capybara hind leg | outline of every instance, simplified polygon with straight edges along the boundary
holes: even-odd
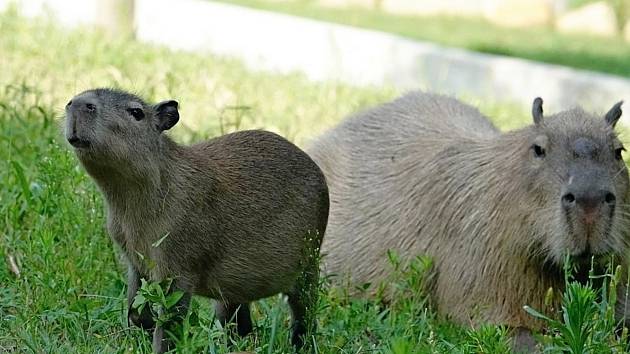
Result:
[[[303,348],[309,337],[315,334],[316,330],[315,307],[317,303],[316,299],[316,295],[298,292],[287,293],[288,299],[288,303],[292,312],[292,326],[291,341],[297,350],[298,349]]]
[[[298,278],[293,290],[287,293],[288,303],[292,312],[292,326],[291,341],[296,349],[308,349],[308,338],[316,334],[316,318],[319,295],[319,267],[317,253],[309,255],[308,263]],[[309,250],[314,251],[315,247]]]
[[[293,345],[297,348],[302,348],[304,344],[304,339],[307,334],[306,315],[306,307],[299,295],[295,294],[288,294],[288,302],[290,306],[292,313],[292,326],[291,341]]]
[[[217,301],[215,308],[216,315],[223,326],[226,328],[231,324],[235,323],[238,335],[242,337],[252,332],[253,327],[250,314],[249,304],[231,304],[224,302]]]

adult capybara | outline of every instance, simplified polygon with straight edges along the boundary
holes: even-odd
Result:
[[[515,345],[533,346],[528,330],[540,330],[541,323],[523,311],[523,304],[542,310],[545,296],[550,287],[561,291],[564,287],[563,262],[567,254],[586,266],[593,255],[597,263],[610,256],[621,262],[629,247],[628,173],[622,157],[623,146],[615,134],[614,127],[621,115],[620,102],[604,116],[594,116],[577,107],[543,118],[541,98],[535,99],[533,107],[534,125],[502,134],[477,109],[445,96],[422,93],[412,93],[389,103],[350,118],[318,139],[308,151],[326,175],[330,191],[331,209],[326,239],[322,247],[325,271],[354,286],[385,281],[391,268],[386,252],[391,249],[408,261],[418,255],[427,255],[433,258],[435,274],[430,294],[438,313],[463,324],[491,323],[505,325],[517,330]]]
[[[245,336],[252,328],[248,302],[285,292],[293,314],[293,345],[302,346],[306,332],[314,329],[314,319],[309,313],[317,299],[318,268],[317,263],[319,248],[326,226],[329,204],[325,177],[315,163],[299,148],[278,135],[263,131],[241,131],[189,146],[178,145],[163,133],[179,121],[178,104],[171,99],[151,106],[134,94],[110,89],[95,89],[80,93],[66,105],[66,136],[81,163],[103,193],[107,208],[107,227],[111,237],[122,249],[129,263],[128,292],[130,321],[146,328],[154,327],[151,313],[134,311],[131,305],[142,278],[158,281],[169,278],[175,279],[171,291],[180,290],[186,293],[174,311],[179,317],[186,311],[191,295],[195,294],[217,299],[217,315],[224,324],[235,318],[238,333]],[[169,343],[164,337],[162,325],[154,329],[153,347],[156,352],[166,351]]]

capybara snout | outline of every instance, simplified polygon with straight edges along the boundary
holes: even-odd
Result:
[[[623,229],[626,217],[619,214],[618,203],[625,200],[628,193],[628,172],[622,157],[623,145],[614,133],[614,127],[621,114],[619,105],[615,105],[605,117],[597,116],[576,108],[543,118],[541,105],[537,123],[530,129],[533,139],[531,148],[534,159],[531,163],[531,192],[537,196],[539,211],[532,210],[533,215],[540,215],[541,219],[550,218],[546,221],[549,236],[541,240],[545,246],[539,251],[560,266],[564,261],[566,255],[584,258],[588,258],[617,252],[628,247],[627,235]]]
[[[89,147],[93,130],[90,126],[94,121],[96,114],[96,101],[87,97],[80,96],[68,102],[65,109],[66,113],[66,127],[65,132],[66,138],[71,145],[76,148],[85,148]]]
[[[605,243],[608,236],[604,234],[609,231],[615,215],[617,198],[615,194],[615,186],[611,183],[612,177],[608,171],[591,163],[591,166],[579,168],[572,168],[568,176],[568,181],[564,187],[560,202],[568,223],[575,234],[576,242],[575,248],[570,250],[569,254],[588,256],[591,251],[595,254],[611,251],[604,246],[597,243]]]

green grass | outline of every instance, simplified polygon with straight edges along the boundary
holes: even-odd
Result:
[[[299,75],[278,75],[249,72],[237,61],[171,51],[122,39],[113,39],[88,31],[65,32],[42,20],[31,22],[6,14],[0,16],[0,178],[0,245],[3,258],[14,257],[20,272],[19,278],[6,263],[0,261],[0,352],[39,353],[133,353],[150,351],[150,338],[137,329],[127,327],[124,270],[117,251],[105,233],[102,197],[62,139],[60,125],[65,102],[80,91],[97,86],[113,86],[136,91],[152,101],[174,98],[181,103],[181,124],[173,129],[173,137],[180,142],[189,142],[241,128],[265,128],[279,132],[301,145],[350,113],[389,99],[398,93],[386,88],[360,89],[333,83],[314,84]],[[420,353],[439,352],[458,353],[503,352],[507,344],[505,328],[487,326],[475,331],[443,322],[428,308],[423,294],[416,291],[422,286],[427,260],[420,259],[415,267],[397,272],[391,282],[399,295],[397,301],[384,308],[378,301],[351,300],[341,291],[323,288],[319,309],[318,353]],[[255,334],[228,346],[229,339],[214,319],[208,299],[194,298],[192,311],[185,324],[179,350],[186,353],[255,350],[260,353],[281,353],[290,351],[288,339],[289,312],[281,297],[273,297],[254,304]],[[527,114],[509,106],[484,103],[480,107],[505,129],[520,126],[529,121]],[[614,337],[609,331],[606,338],[613,341]]]
[[[625,76],[630,76],[630,43],[625,42],[620,38],[609,38],[560,34],[548,28],[535,28],[513,29],[500,27],[480,19],[433,16],[428,17],[396,15],[378,11],[360,8],[330,8],[318,5],[316,1],[300,0],[273,1],[269,0],[217,0],[222,2],[279,12],[321,20],[387,32],[414,39],[430,41],[449,46],[459,47],[479,52],[524,58],[549,63]]]

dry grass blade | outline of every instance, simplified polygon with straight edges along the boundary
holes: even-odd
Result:
[[[7,262],[10,270],[18,279],[20,276],[20,271],[14,256],[10,254],[8,254],[7,257]]]

